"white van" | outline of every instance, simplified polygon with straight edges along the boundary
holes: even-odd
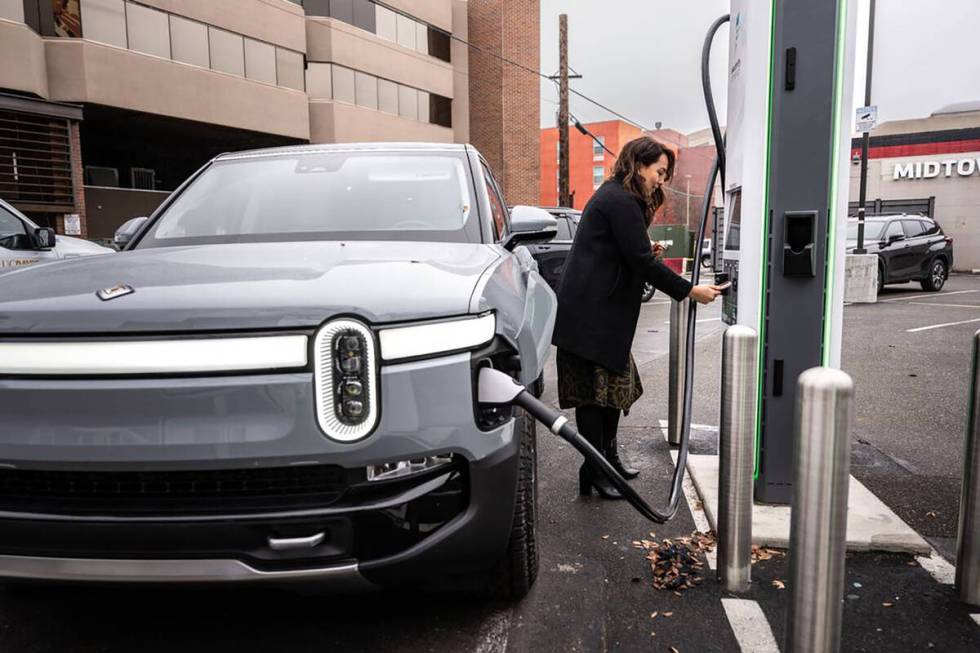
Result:
[[[36,263],[76,257],[111,253],[115,250],[78,238],[58,235],[52,229],[39,227],[16,209],[0,199],[0,273],[22,266]]]

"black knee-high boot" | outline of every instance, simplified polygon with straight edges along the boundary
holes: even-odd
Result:
[[[604,417],[602,408],[594,406],[576,407],[576,425],[578,430],[600,454],[604,453]],[[587,461],[582,464],[579,470],[579,487],[581,495],[591,495],[591,491],[594,487],[600,496],[610,499],[619,499],[623,498],[619,492],[595,465]]]
[[[610,463],[623,478],[628,479],[633,479],[639,475],[639,471],[626,463],[619,457],[617,437],[618,425],[621,414],[621,410],[614,408],[603,408],[604,416],[603,414],[604,455]]]

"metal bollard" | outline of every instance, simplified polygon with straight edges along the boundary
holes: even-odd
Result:
[[[757,402],[756,381],[758,336],[754,330],[746,326],[734,325],[727,329],[723,337],[720,426],[719,433],[719,495],[717,525],[718,547],[718,576],[725,590],[733,592],[748,591],[751,578],[751,544],[755,422]]]
[[[690,299],[685,299],[679,302],[672,301],[670,310],[669,325],[669,348],[668,413],[668,443],[672,445],[680,445],[682,433],[681,419],[684,401],[685,357],[686,335],[689,304]]]
[[[966,603],[980,607],[980,330],[974,335],[971,377],[970,406],[969,410],[960,506],[957,546],[957,562],[955,578],[955,585],[959,598]]]
[[[840,370],[818,367],[805,371],[798,380],[794,442],[794,476],[790,544],[790,599],[787,628],[786,650],[792,653],[839,651],[843,591],[850,453],[848,429],[853,386],[851,378]]]

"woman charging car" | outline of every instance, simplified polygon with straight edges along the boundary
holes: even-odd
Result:
[[[626,143],[616,162],[612,176],[600,187],[585,208],[558,292],[558,310],[553,340],[558,349],[557,360],[560,408],[575,408],[577,428],[624,478],[634,478],[639,473],[623,463],[618,454],[617,433],[619,419],[643,393],[640,378],[630,351],[638,319],[644,283],[649,283],[679,302],[687,297],[703,304],[712,302],[722,289],[708,284],[695,286],[659,261],[646,231],[665,196],[661,186],[672,177],[675,161],[674,153],[646,135]],[[588,462],[579,469],[580,494],[590,494],[593,487],[604,498],[622,498],[620,492]]]

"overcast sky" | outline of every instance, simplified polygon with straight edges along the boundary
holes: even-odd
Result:
[[[549,75],[558,71],[558,14],[567,13],[569,25],[569,62],[584,78],[570,82],[571,87],[650,129],[657,122],[686,134],[708,126],[700,84],[700,54],[704,35],[715,18],[729,12],[729,0],[541,0],[541,70]],[[938,0],[913,4],[905,0],[877,0],[872,103],[879,105],[879,121],[923,117],[950,103],[980,99],[980,58],[976,53],[976,40],[980,25],[980,0]],[[712,79],[716,105],[724,123],[728,27],[721,28],[712,51]],[[868,0],[858,0],[858,35],[855,82],[855,107],[863,104]],[[543,79],[541,86],[541,125],[554,126],[557,107],[557,86]],[[569,110],[583,122],[614,119],[613,115],[572,94]]]

